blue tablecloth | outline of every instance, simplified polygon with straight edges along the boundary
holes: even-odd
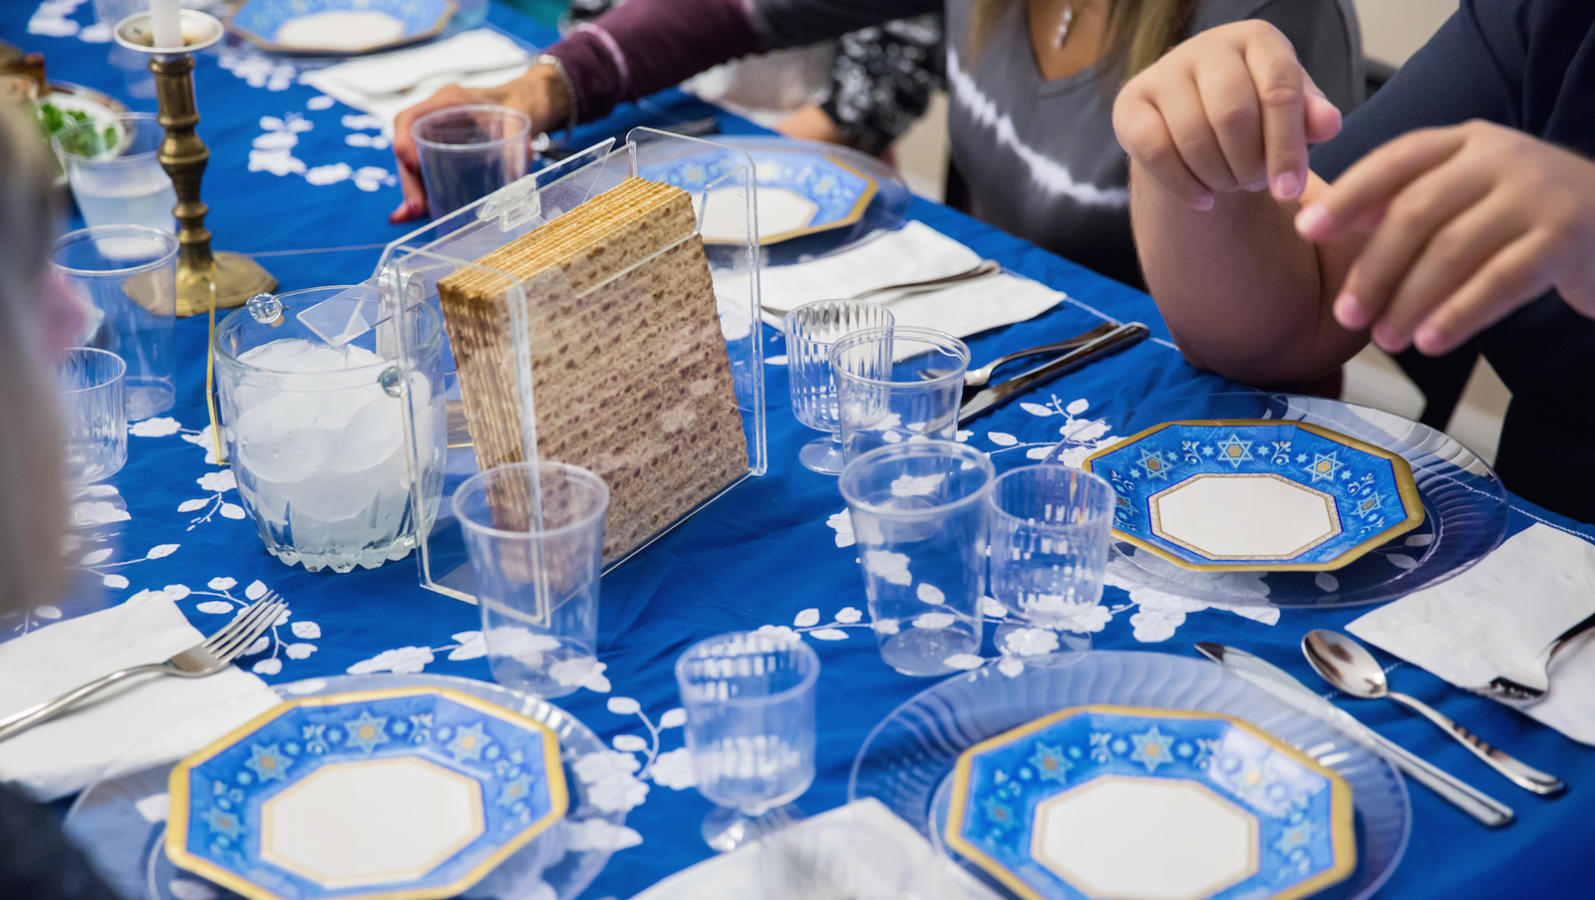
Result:
[[[845,802],[848,767],[868,729],[929,682],[898,676],[883,665],[858,611],[866,605],[836,483],[796,464],[797,447],[812,435],[785,413],[786,370],[769,365],[771,467],[607,577],[603,584],[599,677],[561,703],[636,763],[631,846],[618,851],[586,896],[629,895],[708,855],[696,827],[710,806],[688,786],[681,730],[662,721],[678,703],[670,666],[684,646],[712,633],[770,625],[794,627],[812,641],[821,656],[819,777],[800,805],[813,812]],[[411,560],[345,575],[289,569],[267,555],[238,503],[229,472],[207,461],[203,393],[205,322],[180,323],[179,405],[166,417],[134,427],[128,464],[112,484],[78,501],[78,517],[120,528],[119,551],[86,571],[114,603],[141,590],[166,590],[202,631],[214,630],[257,580],[283,593],[292,602],[292,619],[272,631],[268,649],[241,662],[271,683],[360,671],[424,672],[487,678],[475,608],[420,589]],[[390,154],[370,120],[297,83],[295,62],[224,49],[203,56],[195,74],[204,136],[213,153],[204,186],[217,247],[256,254],[289,289],[361,280],[370,273],[384,244],[410,229],[385,224],[399,197]],[[1506,831],[1488,832],[1419,787],[1413,787],[1414,828],[1406,860],[1385,889],[1386,896],[1563,896],[1586,893],[1585,857],[1593,834],[1583,793],[1595,782],[1595,753],[1490,701],[1455,690],[1422,670],[1403,666],[1399,685],[1536,765],[1561,774],[1572,786],[1567,796],[1546,801],[1518,792],[1429,725],[1387,703],[1355,703],[1355,712],[1397,741],[1513,803],[1521,819]],[[1152,322],[1156,338],[1039,390],[1038,402],[1056,400],[1082,418],[1158,398],[1202,395],[1234,386],[1189,368],[1172,347],[1150,298],[937,204],[915,200],[910,214],[1015,271],[1065,291],[1072,300],[1035,320],[971,339],[976,359],[1087,329],[1105,317]],[[1110,587],[1104,600],[1112,618],[1095,637],[1097,647],[1191,652],[1191,642],[1207,638],[1252,649],[1316,684],[1295,646],[1305,629],[1343,626],[1357,611],[1292,611],[1254,617],[1184,604],[1151,608]],[[99,88],[139,109],[154,110],[153,89],[140,61],[111,48],[86,4],[73,11],[14,0],[0,8],[0,36],[46,54],[51,77]],[[978,422],[968,439],[1003,462],[1017,462],[1057,440],[1059,421],[1010,406]],[[577,131],[577,146],[645,122],[660,125],[707,116],[714,110],[673,90]],[[1592,531],[1514,498],[1510,531],[1540,522],[1590,535]],[[493,7],[489,22],[536,45],[554,38],[505,8]],[[36,614],[4,625],[7,638],[50,622]],[[724,132],[754,130],[743,121],[721,114]],[[768,331],[767,354],[781,354],[779,336]]]

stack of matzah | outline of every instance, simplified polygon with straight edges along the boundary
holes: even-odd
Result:
[[[600,474],[612,490],[605,539],[605,561],[617,559],[727,486],[748,469],[747,451],[711,280],[688,193],[672,186],[632,178],[478,260],[478,264],[513,275],[526,289],[538,459],[573,463]],[[523,459],[519,379],[504,276],[467,267],[437,283],[479,464],[483,468]]]

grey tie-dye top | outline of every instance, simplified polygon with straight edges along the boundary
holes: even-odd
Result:
[[[1045,80],[1036,68],[1021,3],[1013,3],[975,61],[964,46],[973,0],[629,0],[594,23],[583,26],[549,51],[562,59],[575,86],[577,113],[584,119],[602,115],[614,104],[675,83],[701,69],[752,51],[802,45],[893,19],[944,10],[947,17],[947,76],[951,98],[950,133],[954,163],[966,182],[973,212],[984,220],[1107,275],[1140,284],[1128,217],[1126,159],[1112,132],[1110,112],[1119,81],[1094,66],[1065,79]],[[1188,32],[1255,17],[1271,22],[1292,40],[1304,65],[1332,101],[1347,111],[1360,99],[1363,78],[1360,42],[1349,0],[1205,0],[1199,3]]]

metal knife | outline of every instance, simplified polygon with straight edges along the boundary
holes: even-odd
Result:
[[[963,404],[959,411],[958,424],[962,426],[1015,396],[1081,367],[1097,358],[1132,346],[1149,336],[1149,329],[1144,324],[1133,322],[1122,324],[1098,338],[1052,360],[1014,377],[984,388]]]
[[[1200,653],[1231,670],[1297,709],[1335,727],[1386,758],[1408,775],[1486,826],[1501,827],[1510,824],[1516,817],[1511,808],[1446,771],[1415,755],[1372,729],[1314,692],[1284,670],[1248,652],[1212,642],[1200,642],[1195,645]]]

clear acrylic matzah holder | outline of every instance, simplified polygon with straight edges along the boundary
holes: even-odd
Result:
[[[438,280],[464,272],[492,280],[491,303],[501,303],[508,317],[517,383],[509,393],[520,412],[519,450],[523,460],[537,460],[537,419],[532,389],[532,339],[526,326],[540,298],[572,289],[558,269],[545,270],[526,282],[475,261],[555,219],[633,175],[673,184],[672,176],[700,166],[710,167],[709,186],[693,197],[697,234],[705,237],[704,250],[716,288],[719,318],[747,450],[746,467],[701,503],[664,525],[605,567],[612,570],[750,476],[764,475],[767,463],[762,337],[759,325],[759,261],[753,163],[744,151],[641,127],[632,131],[621,148],[607,140],[528,176],[389,245],[373,277],[381,300],[351,310],[349,303],[304,311],[300,316],[335,344],[371,328],[402,346],[407,329],[381,329],[382,322],[425,304],[440,307]],[[413,510],[429,527],[417,547],[422,586],[467,601],[476,601],[474,578],[450,501],[456,486],[478,471],[478,459],[465,418],[452,346],[445,357],[448,434],[440,493],[434,467],[422,463],[432,451],[425,438],[431,429],[421,404],[406,404],[406,432]],[[397,357],[410,367],[414,348],[399,346]],[[674,245],[637,262],[628,272],[668,252]],[[635,440],[661,441],[658,433],[635,434]],[[539,503],[532,497],[532,521],[538,521]],[[712,223],[714,238],[704,235],[704,222]],[[589,292],[627,274],[621,271]]]

